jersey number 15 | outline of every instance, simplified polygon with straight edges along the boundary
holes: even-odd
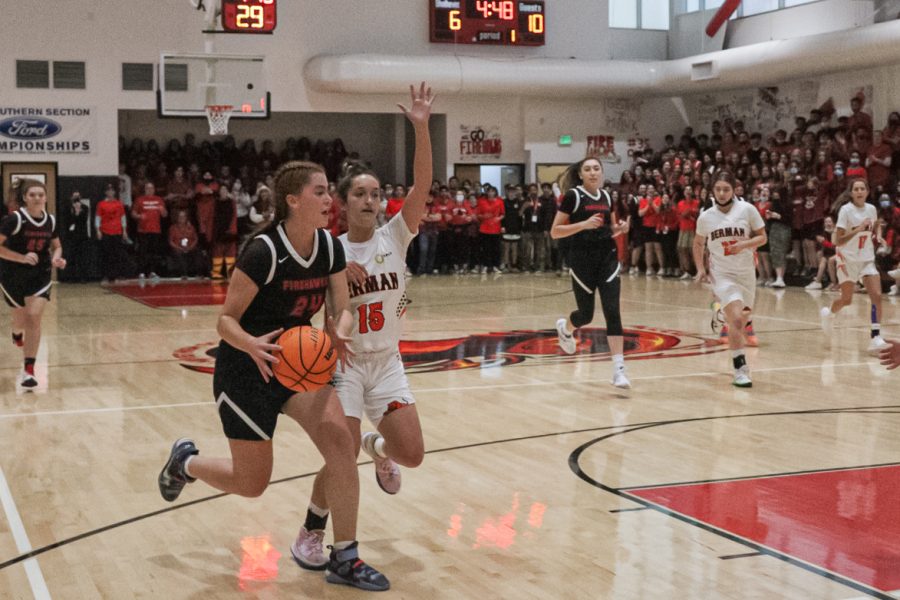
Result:
[[[363,304],[358,307],[359,317],[359,334],[365,334],[371,331],[379,331],[384,327],[385,319],[383,312],[383,302],[376,302],[369,304]]]

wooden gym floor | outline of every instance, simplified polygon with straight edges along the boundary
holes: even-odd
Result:
[[[690,282],[624,277],[622,318],[629,333],[627,365],[634,387],[629,393],[613,389],[600,315],[573,359],[556,354],[554,322],[574,307],[568,277],[507,275],[417,278],[413,280],[404,349],[429,451],[421,468],[403,471],[403,490],[394,498],[379,491],[371,464],[361,456],[360,538],[363,558],[386,573],[393,585],[383,598],[761,598],[834,599],[899,597],[900,581],[900,372],[887,372],[865,353],[869,304],[862,295],[840,317],[829,341],[819,329],[817,311],[832,295],[795,289],[758,291],[755,323],[761,346],[748,352],[755,386],[748,391],[731,388],[730,357],[710,331],[710,291]],[[278,425],[273,483],[259,500],[222,496],[202,484],[190,485],[173,506],[159,499],[155,478],[174,438],[190,434],[205,455],[225,455],[228,449],[213,405],[207,351],[215,341],[216,306],[198,305],[194,285],[184,305],[155,308],[96,285],[58,285],[45,317],[36,393],[22,393],[13,386],[22,354],[8,342],[0,345],[0,475],[0,598],[350,598],[367,593],[324,583],[323,574],[300,570],[287,550],[301,523],[319,456],[298,426],[284,418]],[[885,299],[885,334],[900,335],[896,298]],[[210,287],[209,303],[222,296]]]

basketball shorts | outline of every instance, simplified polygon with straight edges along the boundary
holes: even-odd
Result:
[[[48,271],[36,269],[19,269],[11,270],[7,273],[4,268],[4,274],[0,281],[0,289],[7,304],[12,308],[21,308],[25,306],[25,298],[30,296],[43,297],[50,301],[51,281],[51,275]]]
[[[837,252],[836,267],[838,282],[840,284],[847,282],[855,283],[861,281],[863,277],[871,275],[878,276],[879,273],[875,265],[874,261],[849,261],[844,258],[840,252]]]
[[[732,274],[713,274],[712,281],[712,286],[713,292],[719,303],[723,308],[735,301],[740,301],[745,308],[752,309],[755,301],[756,285],[755,273],[744,276],[740,276]]]
[[[256,365],[248,354],[234,348],[222,341],[217,352],[213,382],[214,396],[226,438],[252,441],[269,440],[273,437],[278,417],[284,404],[295,392],[283,386],[273,376],[267,384]]]
[[[346,416],[362,419],[363,412],[373,425],[377,426],[383,417],[394,410],[415,403],[404,369],[401,357],[396,350],[367,355],[357,354],[353,360],[353,365],[342,372],[340,366],[334,373],[335,388]]]

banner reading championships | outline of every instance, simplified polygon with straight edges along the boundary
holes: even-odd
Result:
[[[44,156],[66,154],[90,154],[95,148],[96,119],[94,108],[80,107],[22,107],[0,106],[0,155],[7,154]]]

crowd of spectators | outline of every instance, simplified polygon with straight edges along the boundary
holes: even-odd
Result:
[[[878,250],[878,265],[886,280],[899,279],[900,245],[900,113],[892,112],[883,128],[875,129],[860,97],[854,97],[851,115],[838,117],[828,104],[796,119],[793,131],[749,132],[740,120],[713,121],[710,132],[697,134],[688,126],[677,140],[669,134],[659,152],[647,146],[633,153],[633,162],[618,181],[606,181],[618,219],[630,219],[630,233],[617,239],[622,266],[632,276],[689,278],[696,272],[690,247],[698,213],[711,204],[711,177],[717,169],[731,169],[738,181],[736,196],[757,206],[766,223],[769,243],[758,250],[759,285],[782,287],[788,282],[819,289],[835,285],[831,237],[838,208],[845,202],[848,185],[857,177],[869,181],[870,200],[878,209],[885,243]],[[251,139],[238,146],[230,135],[221,142],[196,144],[189,134],[182,143],[172,139],[162,151],[153,140],[120,141],[121,168],[118,183],[109,185],[106,199],[98,206],[96,228],[101,239],[105,279],[122,277],[129,260],[145,275],[227,277],[239,241],[272,215],[272,175],[281,162],[298,159],[316,161],[325,167],[330,181],[336,182],[345,165],[359,157],[348,153],[339,139],[330,142],[289,139],[280,153],[266,140],[259,151]],[[454,178],[433,182],[429,207],[407,260],[412,275],[519,272],[565,272],[565,241],[552,240],[549,233],[561,196],[554,182],[507,186],[501,191],[490,185]],[[400,211],[406,192],[405,184],[384,184],[380,218],[383,223]],[[347,228],[339,202],[334,202],[330,227],[337,236]],[[125,248],[135,240],[135,252]],[[81,241],[70,245],[74,253]]]

